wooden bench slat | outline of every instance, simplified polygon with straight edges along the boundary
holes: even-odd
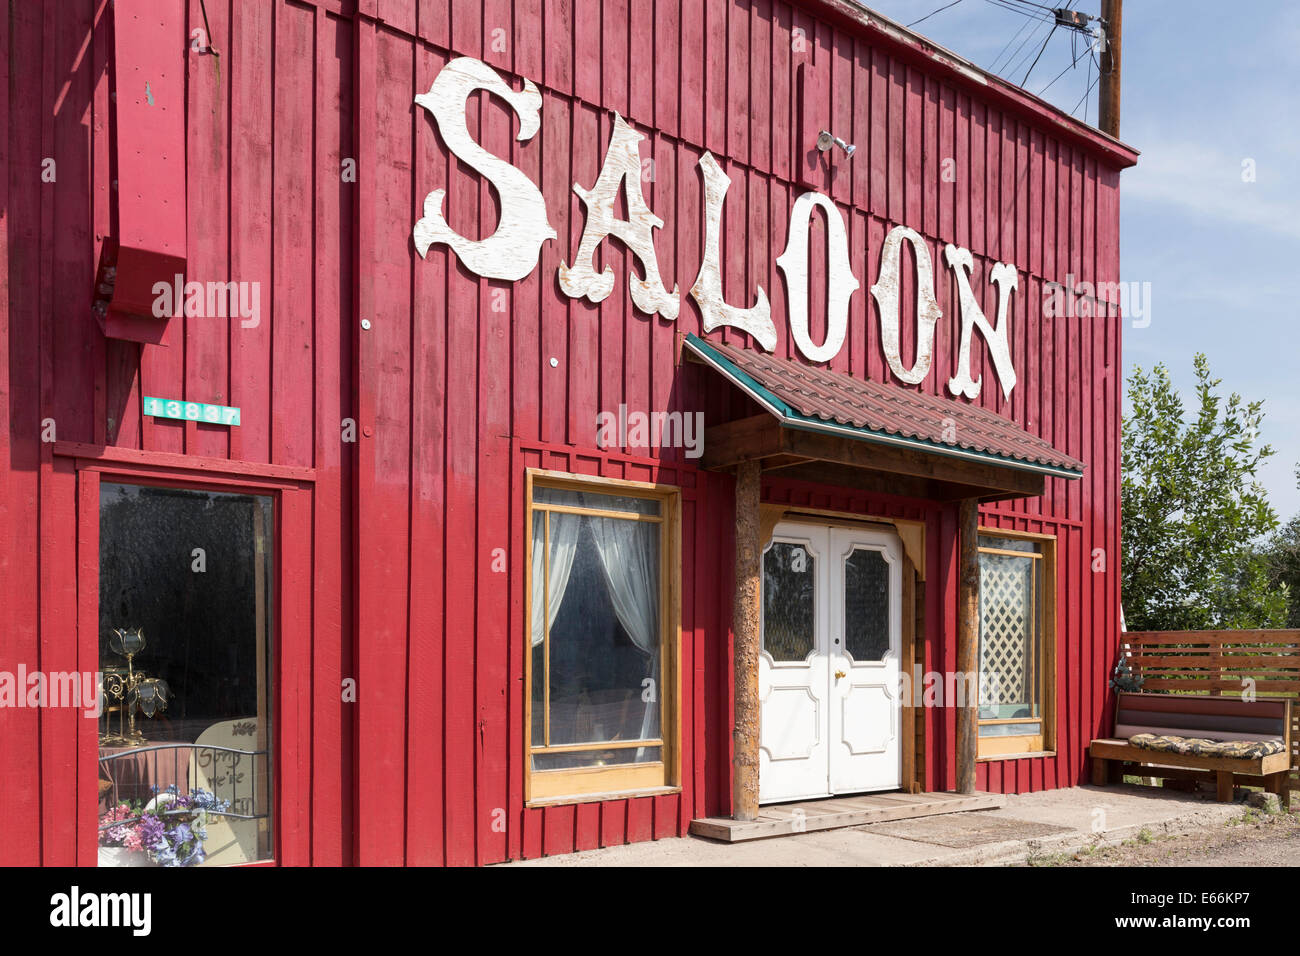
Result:
[[[1141,711],[1251,717],[1263,717],[1281,719],[1286,712],[1287,701],[1283,699],[1257,699],[1253,701],[1232,698],[1188,695],[1166,695],[1131,693],[1121,693],[1117,702],[1120,711]]]

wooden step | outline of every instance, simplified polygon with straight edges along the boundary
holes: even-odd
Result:
[[[772,805],[761,807],[757,821],[739,821],[728,818],[702,818],[691,821],[690,832],[694,835],[727,842],[737,842],[939,814],[998,808],[1006,803],[1002,794],[980,793],[965,795],[948,792],[916,794],[888,792],[847,797],[841,796],[797,803]]]

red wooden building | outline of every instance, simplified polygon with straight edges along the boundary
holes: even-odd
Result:
[[[874,790],[1027,792],[1083,782],[1088,741],[1107,730],[1107,677],[1118,644],[1120,326],[1110,289],[1119,277],[1119,171],[1136,161],[1133,150],[847,0],[6,0],[0,22],[5,149],[0,191],[0,592],[0,864],[94,864],[137,849],[130,835],[157,787],[214,799],[206,862],[481,864],[685,834],[694,818],[752,814],[756,804]],[[67,674],[100,675],[104,707],[88,716],[68,697]]]

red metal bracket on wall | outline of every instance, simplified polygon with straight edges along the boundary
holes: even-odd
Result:
[[[113,197],[115,229],[104,242],[96,281],[93,309],[107,337],[154,343],[159,342],[171,314],[156,307],[155,283],[164,282],[172,289],[186,270],[185,61],[184,5],[182,0],[116,0],[113,6],[114,61],[112,124],[116,177]],[[167,299],[176,313],[180,304]]]

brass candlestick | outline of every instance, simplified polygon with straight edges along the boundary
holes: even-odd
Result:
[[[114,629],[109,639],[109,648],[127,659],[126,674],[107,672],[104,677],[104,695],[119,702],[119,727],[117,733],[107,732],[100,737],[101,746],[140,746],[147,742],[142,732],[136,729],[135,712],[138,707],[150,719],[157,712],[165,709],[172,693],[163,679],[146,677],[144,672],[136,672],[133,663],[134,656],[142,651],[146,644],[141,628]],[[125,718],[127,726],[124,734],[122,724]]]

